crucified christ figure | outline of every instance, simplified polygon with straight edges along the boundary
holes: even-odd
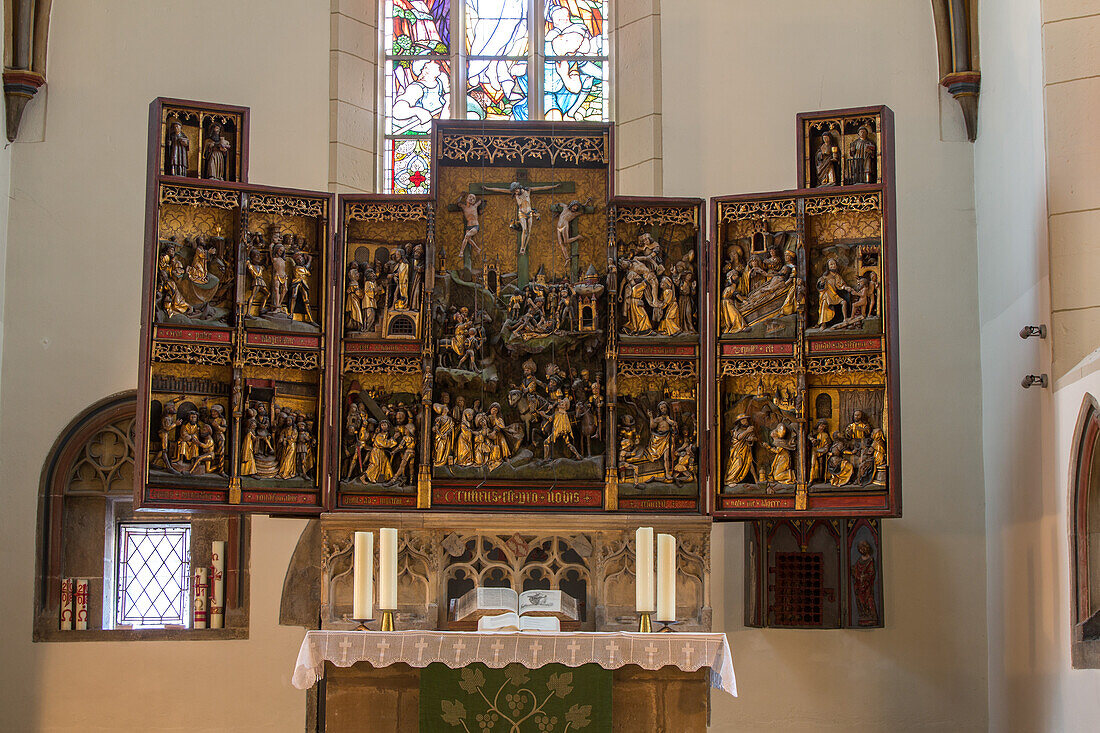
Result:
[[[570,259],[569,245],[581,238],[579,234],[571,236],[570,231],[571,225],[574,220],[586,212],[586,208],[592,205],[593,199],[590,195],[584,203],[574,200],[562,206],[557,223],[557,242],[562,252],[563,258],[567,263]],[[559,208],[555,205],[554,209]]]
[[[527,186],[519,182],[513,181],[507,189],[484,186],[485,191],[496,193],[510,193],[514,198],[517,209],[517,221],[512,224],[512,228],[516,229],[521,233],[519,254],[526,254],[529,243],[531,227],[534,221],[540,219],[539,212],[531,206],[531,193],[540,191],[551,190],[560,186],[560,183],[538,186]]]

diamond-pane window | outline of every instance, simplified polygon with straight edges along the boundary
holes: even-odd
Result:
[[[119,528],[116,610],[116,624],[137,627],[163,627],[167,625],[187,625],[188,612],[190,524],[123,523]]]

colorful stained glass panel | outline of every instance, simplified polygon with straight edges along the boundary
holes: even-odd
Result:
[[[446,55],[450,49],[450,10],[451,0],[388,0],[386,4],[387,12],[385,27],[385,48],[387,53],[393,55],[425,55],[429,54]]]
[[[602,121],[607,119],[608,108],[606,94],[606,63],[597,61],[570,61],[566,58],[545,62],[544,99],[545,118],[553,120]]]
[[[572,55],[579,56],[605,56],[606,37],[606,3],[602,0],[545,0],[545,25],[544,52],[547,57]]]
[[[466,51],[468,56],[526,56],[528,51],[527,0],[466,0],[465,7]]]
[[[445,118],[449,116],[449,99],[450,91],[449,62],[429,59],[390,60],[392,73],[386,78],[386,133],[393,135],[412,133],[429,133],[432,118]]]
[[[415,194],[429,192],[430,174],[431,140],[427,137],[408,137],[385,140],[384,163],[384,192],[398,194]]]
[[[527,62],[514,60],[471,60],[468,65],[467,98],[467,119],[500,119],[529,120]]]

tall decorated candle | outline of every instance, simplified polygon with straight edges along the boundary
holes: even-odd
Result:
[[[354,535],[353,582],[353,618],[357,620],[367,620],[373,617],[373,575],[374,536],[372,532],[366,532],[356,531]]]
[[[397,530],[393,528],[382,528],[379,532],[379,574],[378,605],[381,610],[396,610],[397,606]]]
[[[676,540],[673,535],[661,534],[657,538],[657,597],[656,620],[664,622],[670,622],[676,620]]]
[[[651,612],[655,610],[654,541],[653,527],[639,527],[636,532],[636,610],[640,613]]]

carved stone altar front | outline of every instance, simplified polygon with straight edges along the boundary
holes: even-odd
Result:
[[[678,540],[677,629],[683,631],[707,631],[711,630],[710,575],[710,519],[703,517],[667,517],[544,515],[413,514],[323,514],[321,521],[320,628],[345,629],[355,625],[350,618],[352,604],[351,549],[353,531],[375,531],[382,526],[399,528],[397,628],[458,629],[466,627],[450,620],[449,602],[476,585],[512,587],[518,590],[541,588],[566,590],[580,601],[581,618],[572,628],[599,631],[636,631],[639,625],[635,607],[634,558],[634,531],[640,523],[652,524],[656,531],[674,533]]]

